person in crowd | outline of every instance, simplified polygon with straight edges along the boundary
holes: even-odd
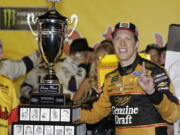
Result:
[[[4,135],[10,134],[11,130],[11,124],[16,121],[17,121],[17,108],[20,102],[19,103],[19,98],[17,97],[15,88],[12,81],[9,79],[16,79],[16,78],[26,74],[28,72],[35,66],[37,65],[38,61],[39,53],[36,51],[29,56],[26,56],[18,60],[14,60],[2,59],[0,61],[0,102],[0,133]]]
[[[151,44],[147,45],[147,46],[145,50],[146,53],[151,55],[150,56],[151,61],[159,65],[160,65],[160,47],[159,49],[158,45],[154,44]]]
[[[165,46],[161,48],[157,47],[159,46],[155,44],[151,44],[147,46],[145,52],[149,54],[150,54],[151,58],[151,60],[155,63],[160,65],[164,67],[165,63],[166,48],[166,46]],[[173,132],[173,128],[172,124],[167,124],[167,129],[168,135],[171,135],[175,134]]]
[[[1,59],[0,62],[0,74],[2,74],[8,77],[13,80],[14,79],[15,79],[21,76],[26,74],[28,72],[34,67],[38,64],[38,60],[40,55],[38,51],[34,51],[30,56],[26,56],[20,59],[16,60]]]
[[[74,95],[82,81],[89,75],[89,72],[91,63],[91,59],[94,49],[90,47],[89,46],[86,38],[84,38],[74,39],[70,46],[70,56],[67,56],[63,62],[58,64],[57,64],[56,68],[57,74],[58,78],[60,79],[62,83],[64,88],[64,92],[69,91],[67,92],[71,92],[71,97],[72,99]]]
[[[97,79],[97,66],[99,62],[99,58],[101,57],[101,58],[108,54],[114,54],[114,50],[113,46],[106,42],[104,42],[99,45],[101,46],[99,46],[95,49],[94,56],[94,60],[92,61],[90,71],[88,76],[90,77],[86,78],[85,79],[82,83],[81,83],[79,88],[77,92],[75,94],[73,98],[73,101],[80,101],[87,100],[89,96],[90,97],[92,96],[90,95],[95,92],[93,92],[94,90],[97,94],[98,93],[97,82],[98,84]]]
[[[94,58],[91,64],[90,72],[89,73],[88,78],[84,78],[86,79],[81,83],[79,88],[75,94],[73,98],[73,101],[76,103],[80,103],[84,104],[83,106],[87,108],[91,108],[91,106],[92,102],[96,101],[100,93],[100,92],[98,89],[98,83],[97,78],[98,80],[97,71],[97,67],[99,62],[99,58],[101,58],[108,54],[114,54],[114,49],[112,45],[107,42],[101,42],[101,43],[95,50],[94,54]],[[87,127],[87,135],[94,135],[100,132],[100,130],[102,130],[101,133],[105,135],[107,131],[111,130],[112,133],[113,131],[113,125],[112,122],[110,127],[109,125],[111,121],[109,117],[98,123],[94,124],[88,124]],[[108,129],[111,128],[112,128],[112,129]],[[105,130],[106,129],[108,130]]]
[[[170,102],[170,104],[173,103],[172,104],[171,108],[170,108],[166,110],[170,110],[174,111],[170,113],[168,112],[167,114],[168,116],[174,118],[174,119],[179,118],[180,118],[179,114],[178,116],[179,113],[178,114],[174,114],[174,112],[179,112],[180,112],[180,105],[179,104],[175,104],[172,102]],[[163,68],[165,66],[166,52],[167,48],[167,44],[165,44],[165,46],[161,48],[159,48],[160,50],[160,64]],[[167,125],[167,131],[168,135],[174,135],[174,132],[173,123],[170,124],[169,122]],[[161,103],[161,104],[165,105],[166,103],[165,101],[165,104]],[[172,115],[176,116],[174,117],[170,116]],[[171,120],[174,121],[176,120]]]
[[[22,82],[21,87],[20,93],[21,97],[20,98],[22,103],[27,103],[29,102],[30,94],[34,92],[34,93],[38,92],[39,86],[39,84],[43,82],[44,77],[48,74],[48,66],[42,59],[41,62],[29,72],[26,76],[25,80]]]
[[[89,73],[92,60],[93,52],[94,54],[94,49],[90,47],[89,46],[88,42],[86,38],[78,38],[80,39],[75,39],[72,43],[70,47],[70,54],[71,54],[73,59],[78,59],[76,60],[81,61],[82,59],[77,60],[79,59],[77,58],[84,58],[85,60],[86,61],[80,62],[78,62],[80,67],[84,67],[86,70],[86,77],[88,77]],[[81,56],[83,57],[80,57]]]
[[[108,44],[112,46],[113,46],[112,40],[108,39],[105,39],[101,41],[100,44],[100,45],[103,44]]]
[[[98,43],[93,46],[94,50],[96,50],[96,48],[97,48],[103,44],[107,44],[111,46],[113,46],[112,40],[108,39],[105,39],[103,40],[99,43]]]
[[[121,22],[116,24],[113,32],[112,33],[113,40],[113,44],[115,51],[118,56],[120,62],[118,68],[110,73],[106,75],[104,84],[103,91],[97,101],[93,103],[93,108],[90,110],[81,109],[81,122],[86,123],[95,123],[107,116],[112,112],[114,116],[114,120],[116,129],[116,135],[138,135],[142,134],[151,135],[166,135],[167,133],[166,121],[171,123],[175,121],[180,114],[177,111],[178,107],[178,99],[174,95],[174,91],[172,87],[171,82],[169,78],[166,73],[165,69],[150,61],[144,59],[137,54],[138,38],[138,33],[137,29],[135,25],[129,22]],[[175,108],[173,111],[170,109]]]
[[[14,120],[13,114],[16,110],[19,104],[19,99],[16,94],[15,88],[12,81],[7,77],[4,77],[6,76],[0,74],[0,134],[4,135],[8,135],[8,129],[10,133],[10,126]]]

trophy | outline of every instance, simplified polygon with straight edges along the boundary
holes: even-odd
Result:
[[[53,69],[53,65],[59,60],[62,55],[63,51],[63,48],[64,40],[69,38],[75,29],[76,26],[78,21],[78,18],[74,13],[71,17],[70,21],[65,17],[60,14],[55,8],[55,3],[61,0],[47,0],[51,2],[52,2],[52,8],[45,13],[45,14],[40,16],[36,19],[35,20],[34,14],[28,14],[27,19],[28,24],[30,29],[33,34],[37,37],[40,51],[42,56],[44,60],[48,65],[48,73],[45,77],[43,81],[39,86],[39,93],[49,94],[52,93],[54,94],[61,93],[62,87],[59,82],[57,78]],[[69,34],[66,33],[67,27],[68,24],[72,24],[73,22],[74,20],[74,26],[72,30]],[[37,26],[37,32],[36,32],[32,29],[31,22]]]
[[[30,104],[26,104],[19,106],[18,112],[19,112],[18,122],[12,124],[12,135],[18,135],[22,134],[25,135],[29,130],[31,133],[27,135],[33,135],[37,134],[46,135],[52,134],[65,135],[69,134],[74,135],[86,134],[86,128],[85,124],[77,123],[80,119],[80,114],[81,107],[76,105],[71,104],[71,102],[67,102],[66,94],[60,93],[56,90],[56,86],[58,86],[57,78],[53,70],[53,66],[58,60],[61,56],[63,51],[63,43],[65,39],[69,37],[72,32],[68,35],[66,33],[67,25],[71,23],[67,19],[67,18],[59,14],[55,9],[55,3],[59,0],[51,0],[53,5],[51,10],[50,10],[45,14],[38,17],[35,22],[34,15],[28,15],[28,23],[34,35],[38,37],[40,51],[42,56],[44,60],[49,66],[48,73],[45,77],[43,82],[40,86],[41,88],[38,93],[31,93]],[[38,29],[38,33],[35,33],[30,25],[30,18],[34,24],[37,24]],[[77,19],[76,19],[75,24],[74,29],[77,23]],[[75,15],[71,18],[77,18]]]

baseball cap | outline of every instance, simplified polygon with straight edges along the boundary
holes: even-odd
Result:
[[[136,36],[138,36],[138,32],[136,27],[135,24],[128,22],[120,22],[116,24],[114,28],[114,32],[113,30],[112,35],[113,37],[115,33],[120,30],[127,30],[131,32]]]
[[[151,44],[147,45],[147,46],[145,50],[146,53],[150,51],[152,49],[156,49],[154,50],[160,51],[160,49],[157,44]]]
[[[86,38],[81,38],[77,39],[73,40],[73,41],[70,46],[70,52],[74,52],[89,51],[94,51],[94,49],[90,47],[89,46]]]

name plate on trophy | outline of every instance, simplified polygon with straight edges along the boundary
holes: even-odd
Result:
[[[42,105],[47,104],[60,105],[64,105],[70,100],[68,96],[69,95],[63,94],[52,94],[36,93],[32,93],[31,96],[30,100],[30,104],[35,105],[39,104]]]
[[[49,94],[54,93],[52,94],[59,93],[60,93],[60,84],[44,84],[42,82],[39,86],[39,93],[45,93]]]
[[[58,105],[54,106],[50,106],[46,105],[42,106],[38,105],[24,105],[19,107],[19,121],[24,122],[36,122],[36,124],[42,123],[45,122],[46,124],[46,122],[50,123],[49,122],[53,123],[53,124],[58,122],[69,123],[75,122],[79,120],[80,120],[80,116],[81,108],[80,106],[62,106]]]
[[[36,125],[31,123],[32,124],[26,123],[13,123],[12,128],[12,135],[85,135],[86,133],[86,125],[84,124],[64,124],[66,125],[58,124],[53,125],[45,124],[40,124]]]

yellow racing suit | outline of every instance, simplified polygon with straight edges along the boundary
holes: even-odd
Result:
[[[130,65],[126,67],[122,67],[120,66],[115,70],[107,75],[106,76],[104,84],[103,91],[98,100],[93,104],[93,108],[90,110],[81,110],[81,121],[85,123],[95,123],[107,116],[111,113],[114,115],[114,119],[116,130],[116,135],[167,135],[166,122],[173,122],[179,117],[180,113],[177,112],[178,100],[174,95],[174,91],[171,85],[171,82],[164,69],[153,63],[144,59],[137,55],[135,61]],[[151,95],[147,95],[141,88],[138,84],[137,79],[142,73],[142,63],[145,62],[146,68],[146,72],[154,78],[155,86],[155,92]],[[174,110],[176,115],[171,115],[172,110],[168,110],[168,106],[173,105],[176,110]]]
[[[13,84],[11,80],[6,77],[2,75],[0,75],[0,135],[8,135],[8,120],[10,120],[10,114],[18,107],[19,101],[18,97],[17,97],[15,89]],[[17,116],[12,116],[15,117]]]

